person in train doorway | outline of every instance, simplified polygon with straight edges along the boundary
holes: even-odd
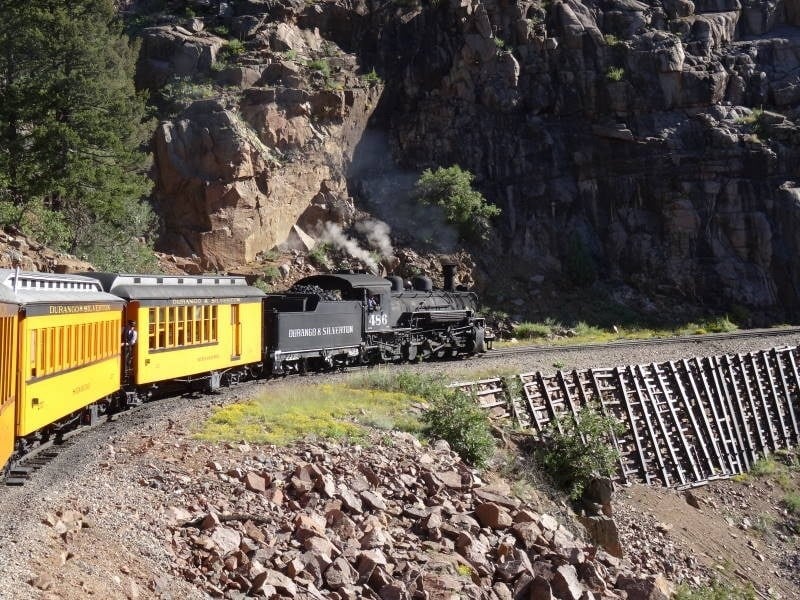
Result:
[[[368,312],[373,312],[377,310],[377,301],[372,293],[368,292],[367,295],[367,306]]]
[[[136,327],[136,323],[132,320],[128,320],[125,327],[123,329],[122,341],[124,358],[125,370],[126,373],[130,373],[132,368],[133,350],[138,340],[138,333]]]

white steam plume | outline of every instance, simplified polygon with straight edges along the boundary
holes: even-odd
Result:
[[[383,257],[388,257],[392,256],[394,252],[390,237],[391,228],[385,222],[375,219],[370,219],[356,223],[355,228],[359,233],[365,236],[371,248],[377,251]]]
[[[356,241],[344,234],[340,226],[334,223],[327,222],[320,236],[321,241],[329,243],[338,248],[344,251],[352,257],[359,260],[371,270],[376,273],[378,272],[378,265],[368,251],[360,247]]]

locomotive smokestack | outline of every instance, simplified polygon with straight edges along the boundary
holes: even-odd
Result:
[[[456,270],[457,266],[455,263],[447,262],[442,262],[443,275],[444,281],[444,291],[455,291],[455,282]]]

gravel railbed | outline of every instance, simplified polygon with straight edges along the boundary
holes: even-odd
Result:
[[[117,419],[81,433],[73,439],[23,487],[0,487],[0,599],[59,598],[36,589],[26,582],[42,572],[43,545],[57,547],[60,542],[52,527],[43,520],[47,513],[70,507],[78,508],[97,524],[98,531],[114,531],[119,554],[109,558],[112,563],[130,555],[153,570],[167,572],[171,560],[158,531],[149,530],[141,513],[170,500],[159,496],[160,492],[135,485],[137,473],[124,465],[118,467],[114,460],[114,447],[123,440],[129,440],[142,433],[163,435],[167,440],[173,426],[185,428],[207,416],[215,406],[247,398],[266,390],[273,382],[244,384],[212,396],[174,398],[150,403],[121,415]],[[740,353],[798,344],[797,335],[786,336],[705,341],[701,338],[665,345],[591,348],[579,351],[554,349],[544,354],[473,358],[460,361],[428,363],[399,367],[414,372],[446,374],[456,380],[537,370],[552,372],[558,369],[623,366],[698,356]],[[127,575],[117,576],[120,564],[109,564],[110,589],[86,593],[95,597],[143,598],[160,596],[150,591],[125,589]],[[279,380],[282,384],[339,381],[368,372],[394,369],[381,367],[372,369],[357,369],[350,373]],[[177,582],[174,588],[160,597],[203,598],[202,594],[187,583]]]

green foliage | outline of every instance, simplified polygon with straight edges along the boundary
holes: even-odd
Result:
[[[219,37],[225,38],[229,36],[229,30],[227,26],[220,24],[209,28],[211,32]]]
[[[435,171],[425,169],[416,185],[416,193],[419,200],[424,203],[440,206],[444,211],[447,221],[456,226],[463,238],[483,242],[488,241],[491,231],[490,220],[500,214],[500,208],[488,203],[481,193],[472,188],[473,175],[468,171],[462,170],[457,164],[448,168],[439,168]]]
[[[263,268],[264,273],[263,278],[268,282],[270,282],[281,277],[280,271],[277,266],[272,265],[268,265]]]
[[[225,58],[229,58],[234,59],[242,55],[245,51],[244,45],[239,39],[234,39],[228,41],[220,50],[218,54]]]
[[[433,439],[442,439],[447,441],[452,449],[466,462],[482,467],[487,463],[494,450],[494,440],[491,433],[487,416],[474,400],[462,392],[454,389],[443,389],[430,399],[430,406],[421,418],[427,426],[426,434]]]
[[[619,67],[610,67],[606,72],[606,78],[610,81],[615,82],[619,82],[624,78],[625,72],[623,68]]]
[[[283,55],[286,60],[293,61],[297,59],[298,55],[297,51],[293,49],[289,49],[283,53]]]
[[[329,64],[327,60],[323,59],[314,59],[307,62],[307,67],[313,71],[317,72],[321,74],[326,78],[330,77],[331,72]]]
[[[375,373],[360,378],[353,383],[354,387],[376,389],[392,392],[400,392],[420,398],[432,398],[442,394],[446,387],[444,377],[433,375],[422,375],[404,371],[390,373],[381,372]]]
[[[756,108],[752,109],[750,113],[741,117],[737,118],[735,122],[742,125],[755,125],[759,123],[763,118],[764,112],[762,108]]]
[[[371,71],[361,76],[362,81],[367,85],[371,87],[382,84],[382,80],[373,67]]]
[[[273,285],[263,278],[258,278],[252,283],[255,287],[268,294],[273,293],[275,290]]]
[[[141,150],[152,128],[145,120],[145,98],[137,94],[132,83],[138,49],[124,33],[112,0],[78,0],[63,3],[11,0],[0,4],[0,138],[0,211],[4,220],[0,225],[13,224],[60,250],[86,257],[102,268],[109,264],[132,265],[147,257],[149,250],[140,240],[150,234],[153,218],[148,208],[140,203],[150,192],[145,154]]]
[[[781,465],[771,457],[763,457],[756,461],[752,466],[750,472],[753,476],[760,477],[765,477],[777,474],[781,470]]]
[[[738,326],[726,315],[725,316],[719,317],[708,322],[705,325],[706,330],[713,333],[726,333],[737,330]]]
[[[308,258],[313,265],[320,269],[326,269],[330,268],[330,264],[329,255],[333,247],[329,243],[325,242],[323,243],[318,243],[308,254]]]
[[[217,60],[211,64],[210,69],[213,72],[218,73],[224,70],[230,65],[225,61],[221,61]]]
[[[698,588],[692,588],[685,584],[680,586],[677,590],[673,600],[756,600],[757,596],[751,586],[744,588],[737,585],[716,581],[712,585]]]
[[[494,42],[496,47],[501,50],[505,48],[506,47],[506,43],[503,39],[498,37],[494,37]]]
[[[606,333],[600,328],[596,326],[590,325],[583,321],[579,321],[574,327],[573,329],[577,337],[585,338],[589,338],[601,336]]]
[[[491,433],[487,416],[474,400],[462,392],[446,386],[444,378],[434,375],[422,375],[402,371],[398,373],[387,374],[383,373],[372,374],[355,381],[354,386],[405,394],[413,399],[426,401],[429,405],[422,417],[422,422],[426,425],[425,433],[429,438],[446,440],[454,451],[466,462],[479,466],[484,466],[494,450],[494,440]]]
[[[523,322],[514,327],[514,333],[515,337],[523,339],[529,339],[546,338],[552,334],[551,326],[543,323]]]
[[[601,413],[598,407],[589,406],[578,412],[578,422],[570,415],[560,415],[555,422],[551,422],[546,429],[543,448],[538,451],[537,459],[558,487],[569,493],[571,498],[576,499],[580,497],[586,484],[595,476],[611,476],[615,471],[619,456],[610,439],[611,430],[618,436],[624,432],[624,425],[612,417]]]
[[[192,102],[213,97],[215,93],[213,87],[207,83],[199,83],[192,81],[190,77],[175,77],[159,90],[159,94],[165,105],[167,113],[176,114],[190,105]]]
[[[269,443],[282,445],[307,437],[327,439],[363,439],[366,434],[364,426],[376,427],[380,425],[387,428],[415,432],[420,430],[421,424],[407,412],[408,406],[412,399],[405,394],[327,384],[325,385],[299,386],[271,389],[269,393],[248,403],[230,405],[216,411],[198,433],[198,438],[214,441],[244,440],[256,443]]]
[[[790,514],[796,517],[800,517],[800,493],[795,491],[789,493],[784,497],[783,502]]]
[[[622,43],[620,39],[616,36],[612,34],[604,34],[604,40],[607,45],[611,47],[617,46]]]

